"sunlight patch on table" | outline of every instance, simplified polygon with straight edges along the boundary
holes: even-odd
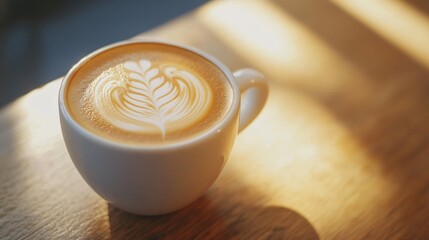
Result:
[[[13,116],[13,120],[10,124],[11,141],[9,151],[14,155],[12,164],[17,164],[11,170],[17,173],[10,173],[8,187],[13,189],[9,194],[15,194],[14,208],[11,213],[18,219],[24,218],[26,222],[32,222],[34,229],[43,229],[43,231],[35,231],[34,235],[38,238],[45,239],[49,236],[66,232],[70,233],[73,239],[73,229],[84,226],[93,227],[95,218],[106,216],[103,206],[107,204],[96,195],[78,174],[66,150],[61,134],[58,113],[58,95],[60,80],[51,82],[40,88],[34,90],[13,102],[6,110],[10,116]],[[58,213],[55,217],[59,220],[51,222],[49,214],[46,209]],[[80,214],[80,221],[69,222],[68,217]],[[86,210],[93,209],[93,211]]]
[[[54,146],[54,142],[47,142],[46,140],[51,140],[55,141],[62,140],[58,112],[58,92],[61,81],[57,80],[49,83],[39,88],[34,90],[20,98],[14,103],[18,105],[14,109],[20,117],[19,124],[25,126],[25,130],[17,134],[18,143],[25,142],[26,144],[23,148],[22,152],[28,152],[33,151],[34,155],[49,150]],[[44,139],[45,141],[40,141],[40,139]]]
[[[368,79],[350,63],[326,44],[316,35],[304,25],[268,1],[249,1],[245,4],[241,4],[240,1],[218,1],[206,5],[196,12],[197,19],[222,41],[244,59],[272,79],[285,83],[308,87],[323,93],[328,93],[337,91],[345,86],[364,88],[360,85],[366,84],[361,79]]]
[[[395,187],[391,180],[383,174],[383,167],[359,142],[348,129],[319,102],[297,91],[276,85],[271,88],[269,100],[261,115],[239,136],[235,145],[232,156],[227,166],[228,170],[239,176],[241,182],[265,196],[268,205],[282,206],[293,209],[307,217],[318,230],[328,231],[345,222],[350,222],[362,215],[377,213],[393,194]]]
[[[409,4],[404,1],[376,0],[378,1],[370,0],[349,1],[339,0],[333,1],[342,9],[364,23],[373,30],[388,41],[392,43],[414,59],[418,61],[429,69],[429,18],[425,14],[414,8]]]

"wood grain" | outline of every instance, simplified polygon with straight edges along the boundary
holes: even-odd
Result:
[[[184,209],[168,215],[155,217],[136,216],[117,209],[107,204],[90,189],[75,169],[66,151],[60,131],[56,99],[60,80],[56,80],[20,98],[0,111],[0,239],[429,239],[429,70],[422,58],[418,59],[403,46],[396,45],[393,40],[332,2],[318,1],[279,1],[219,1],[210,3],[191,13],[137,37],[153,37],[169,39],[203,49],[223,61],[234,70],[243,67],[254,67],[265,73],[270,79],[270,95],[266,107],[258,118],[238,138],[231,157],[219,179],[204,196]],[[410,1],[408,8],[429,9],[424,2]],[[428,19],[425,11],[414,11],[422,22]],[[410,44],[419,43],[410,38]],[[429,39],[417,39],[423,43]]]

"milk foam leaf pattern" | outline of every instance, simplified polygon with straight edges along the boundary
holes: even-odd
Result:
[[[169,133],[186,128],[196,123],[204,117],[208,112],[213,100],[212,92],[207,82],[200,78],[196,75],[178,66],[166,65],[161,65],[155,68],[149,60],[141,59],[138,61],[127,61],[103,72],[95,81],[95,91],[94,98],[95,107],[99,114],[108,122],[114,126],[127,131],[134,132],[152,134],[161,134],[163,138]]]

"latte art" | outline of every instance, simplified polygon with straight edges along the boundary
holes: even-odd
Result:
[[[218,67],[206,59],[194,53],[178,47],[154,43],[131,43],[100,52],[85,61],[72,75],[66,90],[67,106],[77,123],[92,133],[104,139],[127,144],[151,146],[163,144],[168,144],[189,139],[212,130],[227,114],[232,104],[233,92],[228,79]]]
[[[152,134],[159,133],[164,139],[166,134],[175,131],[184,129],[194,124],[199,121],[206,115],[213,101],[213,95],[209,86],[205,81],[192,73],[177,66],[163,65],[156,67],[149,60],[143,59],[136,61],[127,61],[123,64],[119,64],[105,71],[92,83],[94,86],[94,109],[108,122],[116,127],[127,131]]]

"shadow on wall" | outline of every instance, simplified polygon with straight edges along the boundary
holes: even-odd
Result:
[[[149,3],[145,1],[129,0],[121,1],[117,0],[67,1],[40,0],[36,1],[28,0],[0,0],[0,107],[33,89],[65,74],[70,67],[82,57],[98,48],[111,43],[129,38],[185,13],[205,3],[208,0],[192,0],[182,1],[179,5],[173,0],[168,0],[160,2],[153,1]]]

